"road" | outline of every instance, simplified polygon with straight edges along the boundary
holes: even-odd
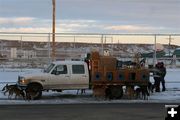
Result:
[[[166,110],[164,107],[165,104],[161,103],[123,103],[119,104],[68,104],[48,105],[1,105],[0,108],[0,119],[3,120],[164,120],[164,119],[166,115]]]

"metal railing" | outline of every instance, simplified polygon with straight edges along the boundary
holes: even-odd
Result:
[[[114,56],[118,56],[122,58],[127,56],[132,57],[133,53],[138,52],[142,49],[147,45],[151,46],[146,52],[150,51],[154,51],[155,55],[157,53],[153,50],[156,49],[153,45],[157,43],[161,43],[166,46],[166,52],[170,54],[174,49],[180,45],[180,34],[172,34],[174,33],[166,34],[111,34],[91,33],[56,33],[56,59],[66,59],[79,58],[84,57],[85,54],[90,51],[96,49],[102,52],[105,50],[110,50]],[[1,64],[4,64],[3,60],[7,60],[7,61],[11,60],[18,61],[23,64],[24,61],[28,62],[28,64],[35,64],[39,61],[45,63],[43,64],[48,64],[51,60],[51,49],[52,33],[30,33],[0,32],[0,54],[7,56],[4,58],[0,57]],[[133,44],[138,44],[139,49],[131,46]],[[154,55],[153,63],[153,64],[158,60]],[[177,62],[180,59],[180,58],[177,58]],[[15,47],[14,51],[11,49]],[[14,44],[13,41],[17,41]],[[13,52],[15,55],[13,57]],[[11,44],[10,42],[11,39]],[[8,43],[9,40],[9,45]]]

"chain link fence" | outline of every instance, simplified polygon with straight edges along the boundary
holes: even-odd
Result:
[[[141,53],[146,59],[147,64],[153,64],[158,61],[164,61],[166,66],[175,67],[180,67],[180,49],[178,53],[178,49],[180,44],[180,34],[111,34],[79,33],[56,33],[55,38],[56,42],[55,46],[56,46],[55,50],[56,60],[62,60],[69,59],[82,60],[86,55],[89,52],[96,50],[103,54],[107,52],[115,57],[120,60],[129,60],[133,58],[135,53]],[[52,61],[51,57],[52,51],[52,33],[0,33],[0,67],[4,68],[8,67],[15,68],[42,68],[50,62]],[[177,52],[175,55],[175,50]],[[157,50],[155,53],[155,49]],[[161,48],[163,51],[162,53]]]

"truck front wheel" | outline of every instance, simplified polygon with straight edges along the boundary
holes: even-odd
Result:
[[[29,84],[26,89],[26,98],[29,100],[36,100],[41,98],[42,94],[42,86],[41,85],[36,83],[31,83],[33,84]]]

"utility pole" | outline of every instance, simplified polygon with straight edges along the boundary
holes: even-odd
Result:
[[[56,55],[56,50],[55,46],[56,48],[55,43],[55,22],[56,14],[55,16],[56,6],[56,0],[52,0],[53,10],[53,16],[52,17],[53,19],[52,24],[53,24],[52,28],[53,26],[52,31],[52,60],[55,61],[56,57],[55,59]]]

